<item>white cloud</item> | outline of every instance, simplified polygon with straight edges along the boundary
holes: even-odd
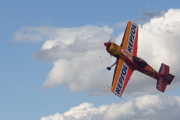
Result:
[[[57,113],[55,115],[51,115],[46,117],[42,117],[41,120],[117,120],[121,119],[126,120],[171,120],[169,119],[178,120],[180,117],[180,113],[179,115],[180,107],[180,97],[174,96],[168,96],[148,95],[144,95],[146,96],[139,97],[133,100],[129,100],[128,102],[118,103],[114,103],[110,105],[103,105],[99,107],[95,107],[90,103],[84,103],[71,109],[63,114]]]
[[[49,40],[45,41],[40,51],[33,52],[33,56],[38,60],[51,61],[55,64],[42,86],[44,88],[50,88],[54,87],[58,85],[63,85],[67,86],[70,90],[74,92],[85,91],[91,91],[90,94],[98,95],[99,94],[105,94],[109,92],[109,88],[105,86],[111,84],[112,79],[110,73],[112,74],[112,72],[109,73],[104,69],[116,60],[110,61],[108,54],[104,54],[102,58],[100,58],[101,54],[104,49],[103,41],[108,41],[111,37],[112,29],[106,26],[101,28],[96,26],[85,26],[80,28],[58,28],[54,31],[58,31],[57,38],[53,39],[49,36]]]
[[[33,53],[33,57],[37,59],[37,60],[53,62],[54,65],[47,78],[42,86],[45,88],[50,88],[54,87],[58,85],[63,85],[68,87],[71,92],[82,92],[86,91],[90,94],[96,95],[103,94],[109,94],[110,90],[105,85],[110,85],[112,81],[113,71],[109,72],[106,71],[106,67],[111,65],[115,60],[110,57],[108,53],[107,54],[103,45],[103,42],[108,41],[111,37],[113,30],[107,26],[103,27],[91,26],[84,26],[79,28],[66,28],[44,27],[27,27],[23,28],[14,34],[14,40],[35,41],[43,40],[46,42],[42,45],[42,49]],[[144,59],[154,68],[158,71],[160,66],[162,62],[170,66],[170,73],[176,76],[171,85],[167,87],[167,90],[175,88],[180,86],[180,81],[177,80],[180,78],[178,72],[180,69],[178,65],[180,53],[179,54],[180,36],[179,32],[180,30],[180,9],[171,9],[160,17],[151,19],[149,22],[139,27],[138,55]],[[156,80],[153,79],[141,74],[141,73],[134,72],[128,85],[124,93],[125,94],[142,94],[153,93],[160,92],[156,90]],[[123,35],[121,32],[116,41],[117,44],[120,44]],[[105,52],[100,60],[100,57],[103,50]]]
[[[52,38],[54,39],[58,37],[58,29],[54,27],[25,27],[21,29],[14,33],[13,38],[16,41],[28,41],[30,42],[43,41],[47,39]]]

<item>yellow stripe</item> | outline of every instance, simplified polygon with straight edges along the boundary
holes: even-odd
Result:
[[[116,85],[118,81],[119,77],[122,67],[124,61],[121,59],[119,59],[118,64],[115,75],[113,85],[111,88],[111,91],[114,92],[116,87]]]
[[[122,48],[126,50],[128,43],[129,36],[132,22],[130,21],[129,20],[127,27],[124,39],[124,42]]]

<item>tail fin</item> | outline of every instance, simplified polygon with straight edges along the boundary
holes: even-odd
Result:
[[[166,88],[166,86],[171,84],[172,80],[174,79],[174,75],[169,74],[169,66],[166,65],[162,63],[160,68],[158,76],[160,77],[157,79],[157,86],[156,87],[159,91],[164,92]]]

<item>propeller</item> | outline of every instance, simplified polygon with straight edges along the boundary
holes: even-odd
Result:
[[[106,43],[104,43],[105,47],[107,43],[108,44],[111,42],[112,38]],[[100,57],[100,59],[103,54],[105,52],[103,51]]]
[[[104,44],[106,46],[107,49],[110,46],[110,42],[111,42],[112,38],[107,43],[106,42]],[[100,59],[102,55],[100,56]],[[103,53],[102,53],[103,54]]]
[[[112,38],[108,41],[109,44],[110,42],[112,39]]]

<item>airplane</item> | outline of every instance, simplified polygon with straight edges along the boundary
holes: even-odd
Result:
[[[157,80],[157,83],[156,88],[160,91],[164,93],[165,90],[167,85],[170,85],[175,76],[171,74],[169,74],[170,67],[162,62],[159,72],[156,72],[146,61],[139,57],[137,57],[138,39],[138,25],[132,22],[133,21],[128,21],[126,29],[123,37],[122,42],[120,46],[111,41],[111,38],[109,42],[105,42],[104,45],[106,46],[106,50],[110,55],[115,57],[116,58],[116,62],[111,66],[106,68],[111,71],[111,67],[116,66],[114,71],[113,82],[112,80],[111,90],[114,94],[120,97],[121,97],[127,85],[134,70],[136,70]]]

